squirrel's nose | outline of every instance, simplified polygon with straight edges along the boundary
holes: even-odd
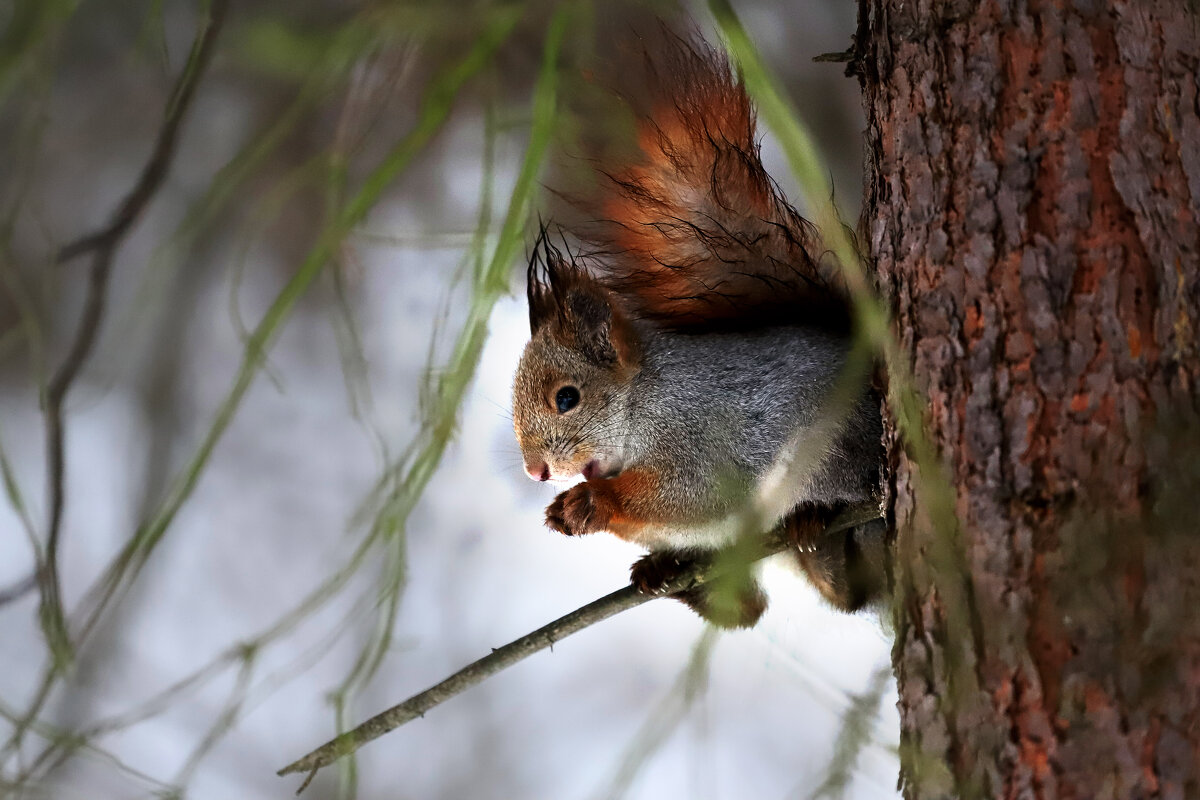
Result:
[[[543,462],[531,465],[526,465],[525,470],[531,479],[544,482],[550,479],[550,470],[548,464]]]

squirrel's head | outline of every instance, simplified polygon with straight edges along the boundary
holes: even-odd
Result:
[[[532,337],[524,352],[515,377],[513,408],[514,426],[527,474],[535,480],[566,480],[582,474],[586,479],[614,476],[624,465],[631,385],[640,367],[640,349],[636,332],[608,289],[573,261],[567,262],[542,234],[530,265],[528,294]]]

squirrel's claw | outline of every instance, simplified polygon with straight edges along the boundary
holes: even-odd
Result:
[[[786,535],[801,553],[810,554],[815,553],[828,525],[841,508],[837,506],[821,506],[806,504],[794,509],[784,521]]]

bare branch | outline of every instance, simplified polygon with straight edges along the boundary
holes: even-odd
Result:
[[[0,589],[0,606],[16,601],[37,587],[38,583],[38,574],[35,570],[35,572],[13,583],[6,587]]]
[[[213,0],[205,17],[201,19],[189,58],[173,90],[153,151],[133,189],[118,207],[109,224],[100,230],[81,237],[60,250],[56,261],[61,264],[87,252],[93,253],[87,292],[79,325],[64,359],[47,384],[43,400],[43,411],[46,422],[47,465],[49,492],[49,518],[46,556],[37,571],[42,593],[42,623],[56,661],[69,657],[69,643],[61,605],[58,563],[64,501],[65,430],[63,409],[66,395],[93,350],[103,315],[108,283],[116,250],[163,183],[173,159],[182,123],[194,97],[199,81],[211,59],[216,39],[225,15],[228,0]]]
[[[206,16],[201,19],[189,57],[172,91],[156,141],[154,149],[134,187],[121,204],[108,224],[103,228],[80,237],[59,250],[57,262],[62,264],[90,251],[115,250],[160,187],[170,168],[182,123],[189,109],[199,82],[209,63],[228,7],[228,0],[213,0]]]
[[[671,583],[661,595],[640,594],[632,585],[625,587],[592,602],[516,640],[496,649],[432,687],[374,716],[351,731],[346,732],[278,771],[279,776],[304,772],[308,773],[297,794],[306,788],[319,769],[355,751],[367,743],[424,714],[431,709],[491,676],[585,628],[658,597],[664,597],[718,580],[730,570],[721,568],[726,561],[718,558],[715,568],[711,563],[697,563]],[[737,545],[739,561],[743,565],[783,551],[792,545],[780,536],[766,536],[744,545]],[[879,509],[874,506],[855,506],[841,513],[826,530],[826,534],[842,532],[879,518]]]

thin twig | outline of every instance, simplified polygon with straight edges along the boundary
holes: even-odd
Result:
[[[82,236],[61,248],[57,256],[57,263],[62,264],[90,251],[114,250],[161,186],[172,163],[179,132],[200,80],[210,61],[228,5],[228,0],[212,0],[207,16],[199,21],[199,27],[187,62],[172,91],[154,149],[133,189],[121,204],[108,225],[101,229]]]
[[[576,632],[643,603],[718,580],[724,573],[707,562],[697,562],[671,582],[660,595],[642,594],[632,586],[625,587],[592,602],[516,640],[496,649],[432,687],[378,714],[278,771],[279,776],[304,772],[308,773],[297,794],[306,788],[319,769],[355,751],[367,743],[416,718],[469,688]],[[879,518],[879,509],[873,505],[851,507],[838,516],[826,530],[826,534],[842,532]],[[765,537],[753,544],[742,563],[756,561],[789,548],[791,544],[783,537]]]
[[[38,584],[38,575],[36,571],[0,590],[0,606],[16,601],[23,597],[29,592],[36,588]]]
[[[412,128],[396,143],[348,201],[339,217],[326,226],[306,258],[275,298],[246,343],[244,356],[236,377],[197,448],[174,481],[160,507],[137,530],[84,597],[80,636],[86,638],[102,619],[104,609],[124,595],[192,493],[217,444],[221,441],[256,376],[263,358],[296,305],[331,257],[332,248],[363,220],[389,186],[407,168],[444,124],[466,83],[492,62],[492,57],[522,19],[522,5],[501,5],[464,57],[433,77]],[[403,477],[403,489],[384,491],[401,473],[399,466],[391,466],[375,490],[384,497],[383,507],[377,510],[374,527],[345,565],[258,638],[271,639],[282,635],[335,593],[378,545],[382,537],[391,535],[403,522],[423,483],[440,459],[450,433],[416,452],[419,464]],[[458,368],[446,371],[472,370],[481,346],[470,346],[486,332],[486,309],[507,290],[499,277],[511,262],[496,260],[489,271],[488,298],[472,306],[472,313],[484,319],[460,338]],[[29,725],[37,718],[62,674],[52,663],[44,672],[26,712],[0,749],[0,763],[18,753]],[[461,397],[444,399],[437,413],[451,416]],[[470,380],[459,378],[458,394],[465,392]],[[440,430],[440,423],[426,426],[428,430]],[[454,428],[452,419],[445,427]]]
[[[191,104],[201,77],[210,61],[229,0],[212,0],[206,18],[202,19],[187,62],[173,89],[153,151],[134,187],[118,207],[110,222],[102,229],[79,238],[61,249],[56,257],[59,265],[88,252],[93,253],[83,310],[79,325],[64,359],[47,384],[43,399],[43,411],[46,422],[47,468],[49,480],[49,520],[45,560],[37,572],[42,592],[42,619],[52,653],[57,661],[69,655],[69,643],[61,603],[58,562],[64,504],[65,427],[63,409],[66,395],[93,350],[103,315],[108,284],[115,253],[127,234],[163,183],[173,159],[182,123]]]

